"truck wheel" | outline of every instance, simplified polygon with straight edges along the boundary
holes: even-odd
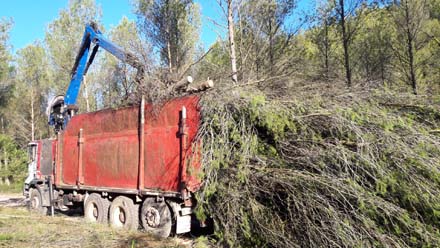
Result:
[[[112,227],[129,229],[130,230],[137,230],[139,225],[139,220],[138,215],[139,205],[134,204],[130,198],[123,196],[117,196],[112,202],[110,206],[110,213],[109,211],[110,219],[110,224]]]
[[[163,238],[169,237],[171,233],[172,225],[172,217],[171,212],[168,206],[164,201],[160,202],[156,202],[154,198],[148,198],[143,201],[141,212],[141,220],[142,226],[147,232],[151,233],[156,236]]]
[[[28,207],[30,211],[38,213],[43,215],[47,215],[48,211],[48,208],[43,206],[42,204],[43,204],[42,196],[39,189],[35,188],[32,188],[31,190],[29,203]]]
[[[87,198],[84,205],[84,216],[86,220],[93,222],[103,223],[107,223],[108,219],[109,206],[110,204],[109,200],[107,199],[102,198],[99,194],[95,193],[91,193]]]

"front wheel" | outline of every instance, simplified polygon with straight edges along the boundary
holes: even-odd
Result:
[[[43,206],[42,196],[40,190],[36,188],[31,188],[30,191],[30,199],[28,205],[29,210],[43,215],[47,215],[48,211],[48,208]]]
[[[142,205],[141,214],[141,220],[142,226],[147,232],[151,233],[156,236],[163,238],[169,237],[171,233],[172,225],[172,217],[170,209],[164,201],[158,202],[153,198],[146,198]]]

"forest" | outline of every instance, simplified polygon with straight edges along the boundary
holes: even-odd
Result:
[[[223,22],[211,21],[223,31],[213,45],[205,48],[200,39],[202,20],[200,5],[194,0],[132,0],[131,5],[137,20],[124,19],[107,31],[101,21],[104,14],[94,0],[72,0],[47,27],[43,38],[13,53],[9,35],[14,28],[14,19],[4,17],[0,21],[0,188],[20,188],[27,171],[26,145],[31,141],[51,137],[55,134],[48,125],[47,106],[52,97],[65,93],[86,23],[94,21],[109,39],[137,56],[144,66],[144,80],[136,83],[136,70],[107,53],[100,52],[83,82],[79,99],[79,112],[87,112],[132,105],[139,94],[146,95],[148,101],[159,105],[170,98],[190,93],[170,90],[183,78],[190,76],[197,82],[214,81],[214,87],[200,93],[203,122],[198,136],[203,142],[204,187],[198,194],[197,218],[214,220],[214,233],[206,238],[206,244],[231,247],[440,247],[440,81],[440,0],[313,0],[312,8],[299,8],[300,2],[296,0],[217,0]]]

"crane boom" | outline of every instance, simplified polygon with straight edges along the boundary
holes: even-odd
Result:
[[[143,77],[144,71],[143,64],[139,62],[136,56],[131,53],[126,51],[110,41],[101,33],[96,24],[93,22],[86,25],[80,48],[75,60],[75,61],[71,74],[71,80],[65,95],[56,97],[54,99],[48,107],[49,123],[50,125],[55,126],[55,132],[57,132],[65,127],[70,119],[78,108],[77,105],[77,100],[83,78],[87,73],[89,67],[92,63],[99,48],[102,48],[116,57],[120,60],[128,64],[137,69],[136,80],[139,84]],[[92,49],[92,43],[94,44]]]
[[[79,52],[76,58],[74,66],[72,70],[72,77],[65,98],[65,105],[76,105],[76,103],[79,92],[83,77],[86,74],[89,67],[92,63],[97,52],[100,47],[112,54],[120,60],[132,66],[138,70],[138,74],[143,73],[143,69],[142,65],[134,55],[124,50],[104,37],[97,27],[96,23],[92,23],[86,26]],[[95,45],[92,50],[89,58],[89,55],[92,43],[96,44]]]

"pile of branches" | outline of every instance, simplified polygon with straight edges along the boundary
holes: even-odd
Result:
[[[440,111],[438,106],[416,97],[401,97],[393,93],[348,93],[339,97],[326,97],[313,91],[281,97],[275,97],[255,88],[237,88],[227,91],[212,91],[205,94],[201,102],[203,122],[198,135],[203,144],[204,186],[197,196],[199,204],[196,215],[201,219],[213,218],[215,225],[214,241],[221,245],[235,247],[440,247],[440,138]]]

